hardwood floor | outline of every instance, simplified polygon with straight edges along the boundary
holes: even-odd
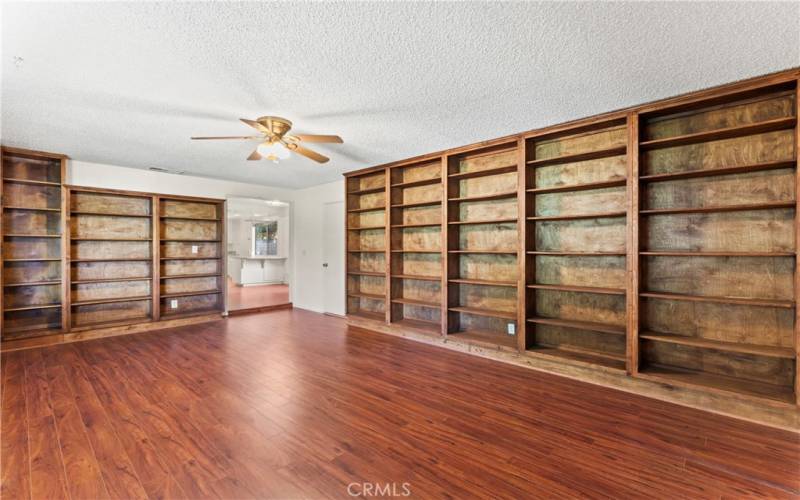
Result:
[[[289,303],[289,286],[284,284],[250,286],[246,287],[238,286],[228,277],[227,289],[228,291],[228,309],[232,311],[238,310],[280,305]]]
[[[373,483],[402,495],[404,482],[413,497],[438,498],[624,497],[685,498],[761,496],[786,499],[800,495],[800,436],[666,403],[380,334],[346,328],[343,320],[300,310],[286,310],[161,331],[2,354],[2,498],[62,498],[262,497],[346,498]]]

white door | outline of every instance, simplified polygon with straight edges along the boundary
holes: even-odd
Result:
[[[344,202],[325,203],[324,208],[323,243],[323,254],[324,296],[325,312],[338,315],[345,315],[345,300],[344,293],[345,283],[344,268],[345,250],[344,223]]]

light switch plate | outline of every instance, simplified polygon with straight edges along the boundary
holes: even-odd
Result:
[[[199,249],[198,245],[192,245],[191,248],[191,253],[193,254],[197,254],[199,250]]]
[[[171,299],[170,302],[170,307],[173,309],[177,309],[178,307],[178,300],[176,299]]]
[[[507,326],[507,331],[508,335],[515,335],[516,333],[516,325],[513,323],[508,323]]]

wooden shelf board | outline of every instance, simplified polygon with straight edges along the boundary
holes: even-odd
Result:
[[[587,152],[535,160],[531,160],[527,162],[528,166],[536,168],[544,166],[584,161],[622,155],[626,153],[626,146],[619,146],[617,147],[609,148]]]
[[[549,221],[572,220],[592,219],[601,218],[614,218],[627,216],[627,212],[623,211],[615,211],[613,212],[603,212],[584,214],[560,215],[527,217],[527,220],[532,221]]]
[[[378,211],[385,210],[386,206],[378,206],[378,207],[351,209],[346,210],[349,213],[357,213],[374,211]]]
[[[517,198],[517,191],[510,191],[508,192],[503,192],[484,195],[449,198],[448,201],[451,202],[463,202],[482,201],[486,201],[509,198]]]
[[[3,259],[4,262],[56,262],[56,261],[60,262],[62,258],[25,258],[23,259]]]
[[[527,189],[527,192],[535,194],[540,194],[564,192],[575,192],[579,191],[601,189],[611,187],[616,187],[625,186],[627,181],[623,178],[614,180],[588,183],[537,188]]]
[[[348,297],[353,297],[364,298],[368,299],[375,300],[385,301],[385,297],[384,295],[364,293],[358,292],[352,292],[348,291],[347,294]]]
[[[518,282],[506,281],[499,281],[487,280],[471,279],[453,278],[448,280],[448,282],[453,283],[473,285],[491,286],[506,287],[516,287]]]
[[[415,250],[391,250],[391,253],[417,253],[436,254],[440,254],[442,250],[428,250],[419,249]]]
[[[362,276],[366,276],[385,277],[386,274],[382,272],[360,271],[348,271],[347,274],[352,275]]]
[[[187,312],[173,312],[169,309],[161,309],[161,318],[168,318],[172,319],[187,318],[201,316],[205,316],[210,314],[221,313],[223,312],[220,306],[216,306],[212,308],[205,308],[198,310]]]
[[[560,256],[625,256],[628,255],[624,252],[604,252],[600,251],[594,252],[568,251],[527,251],[526,253],[530,255]]]
[[[527,288],[546,290],[593,293],[598,294],[619,295],[624,296],[627,291],[623,288],[595,287],[568,285],[536,284],[528,284]]]
[[[496,167],[480,170],[465,172],[459,172],[448,174],[448,180],[457,180],[488,176],[499,175],[507,173],[516,172],[517,170],[517,165],[505,165],[507,166]]]
[[[506,254],[515,255],[517,254],[517,250],[465,250],[449,250],[448,253],[455,254],[493,254],[502,255]]]
[[[416,180],[417,181],[411,181],[392,184],[391,185],[392,188],[403,188],[419,186],[427,185],[436,184],[441,182],[441,178],[437,177],[436,178]]]
[[[480,316],[490,317],[513,320],[517,320],[517,313],[515,312],[501,311],[468,307],[456,306],[458,307],[449,307],[448,311],[452,312],[463,313]]]
[[[391,299],[392,304],[393,303],[405,304],[423,307],[439,309],[441,308],[441,304],[432,302],[414,299],[400,298],[395,298]]]
[[[13,178],[9,178],[3,177],[3,182],[22,184],[34,185],[43,186],[49,186],[60,187],[61,183],[57,182],[43,181],[23,179]]]
[[[208,256],[201,256],[195,257],[186,256],[182,257],[160,257],[160,261],[173,260],[218,260],[222,257]]]
[[[10,233],[2,235],[5,237],[28,238],[52,238],[54,239],[61,238],[61,235],[56,235],[34,234]]]
[[[349,250],[348,248],[347,252],[350,253],[385,253],[385,250],[366,250],[362,249],[356,250]]]
[[[70,211],[71,215],[92,216],[101,216],[118,217],[141,218],[145,218],[149,219],[152,218],[152,214],[140,214],[118,213],[92,212],[94,211]]]
[[[416,319],[405,318],[397,321],[392,321],[392,324],[397,326],[419,330],[439,336],[441,335],[441,328],[440,323],[423,321]]]
[[[153,259],[149,257],[147,258],[115,258],[93,259],[71,259],[72,264],[73,263],[101,262],[138,262],[145,261],[149,262]]]
[[[141,281],[152,281],[153,277],[127,277],[125,278],[107,278],[101,279],[79,280],[73,280],[69,283],[73,285],[78,284],[109,283],[118,282]]]
[[[204,221],[217,222],[221,222],[221,218],[212,218],[190,217],[166,216],[160,216],[160,220],[171,220],[194,221]]]
[[[33,207],[13,206],[3,206],[2,208],[5,210],[9,210],[32,211],[55,212],[60,213],[60,208],[37,208]]]
[[[54,285],[61,284],[61,280],[46,280],[44,281],[31,282],[13,283],[6,283],[2,286],[10,288],[14,287],[37,286]]]
[[[515,218],[493,219],[480,220],[468,221],[449,221],[448,224],[451,225],[475,225],[488,224],[511,223],[517,223],[519,219]]]
[[[369,188],[347,192],[348,195],[362,195],[375,193],[384,192],[385,190],[385,186],[381,186],[379,187]]]
[[[415,224],[403,224],[391,225],[391,228],[396,228],[400,229],[404,228],[408,228],[431,227],[440,227],[442,223],[417,223]]]
[[[77,325],[73,325],[70,330],[70,332],[78,332],[92,329],[107,328],[119,326],[126,326],[152,322],[154,320],[149,316],[144,317],[133,318],[121,320],[111,320],[88,323]]]
[[[624,356],[619,356],[585,350],[577,350],[564,347],[553,347],[541,345],[535,345],[526,351],[526,355],[537,356],[563,361],[574,362],[580,364],[604,367],[610,369],[622,371],[626,370]]]
[[[144,296],[122,297],[116,298],[100,299],[81,301],[75,301],[70,304],[74,307],[78,306],[97,305],[110,303],[129,302],[148,301],[153,298],[149,295]]]
[[[788,168],[792,168],[796,165],[796,161],[777,161],[731,167],[725,167],[710,169],[668,173],[659,174],[643,175],[638,178],[642,182],[654,182],[713,176],[719,176],[760,171],[780,169]]]
[[[46,304],[34,305],[19,307],[5,308],[3,312],[12,312],[20,311],[37,310],[44,309],[61,308],[61,302],[56,304]]]
[[[790,347],[782,347],[747,344],[709,339],[662,333],[648,331],[644,331],[639,334],[640,339],[683,345],[707,349],[756,355],[760,356],[790,359],[794,359],[796,356],[794,349]]]
[[[380,313],[368,311],[359,311],[357,312],[348,312],[346,316],[355,316],[377,321],[385,322],[385,313]]]
[[[696,371],[658,365],[650,365],[641,369],[638,376],[670,385],[688,387],[701,388],[729,394],[736,394],[750,398],[765,399],[776,401],[794,406],[795,398],[791,387],[785,387],[705,372]]]
[[[189,243],[210,242],[214,242],[218,243],[222,241],[219,239],[160,239],[161,242],[184,242]]]
[[[392,210],[393,209],[411,208],[415,207],[430,206],[440,205],[442,200],[436,200],[434,201],[426,201],[406,203],[396,204],[391,205]]]
[[[116,242],[114,241],[123,242],[148,242],[152,241],[152,238],[99,238],[91,237],[93,238],[81,237],[70,237],[70,241],[95,241]]]
[[[189,292],[185,292],[166,294],[160,294],[161,299],[169,298],[173,298],[204,295],[221,294],[223,291],[215,289],[211,290]]]
[[[794,302],[789,300],[743,298],[715,296],[704,296],[685,294],[654,292],[645,292],[638,293],[642,297],[669,300],[684,301],[722,303],[742,305],[781,308],[790,309],[794,307]]]
[[[653,209],[646,209],[638,211],[642,215],[660,215],[677,214],[700,213],[723,212],[763,210],[786,208],[793,208],[797,205],[795,201],[780,201],[776,202],[770,202],[751,204],[705,207],[681,208]]]
[[[372,230],[385,229],[385,225],[377,225],[375,226],[370,226],[354,227],[350,227],[349,226],[348,231],[359,231]]]
[[[393,274],[390,278],[397,279],[407,279],[425,281],[433,281],[440,282],[442,277],[436,276],[415,275],[403,274]]]
[[[641,151],[700,143],[705,142],[757,134],[767,132],[788,129],[796,126],[796,118],[793,117],[769,120],[757,123],[736,126],[671,137],[640,142],[639,147]]]
[[[3,339],[4,341],[13,340],[17,340],[22,338],[26,339],[48,335],[60,334],[62,332],[60,322],[48,325],[37,325],[18,327],[10,327],[4,326]],[[6,338],[6,335],[10,336],[16,333],[20,333],[21,332],[25,332],[26,336],[19,338]]]
[[[450,332],[446,335],[449,340],[462,341],[471,344],[488,347],[501,347],[512,350],[516,350],[517,346],[517,339],[516,335],[508,335],[504,333],[478,330],[470,330],[468,331],[460,331]]]
[[[666,256],[689,257],[795,257],[795,252],[713,252],[691,251],[641,251],[639,254],[643,256]]]
[[[621,326],[595,322],[568,320],[556,318],[532,317],[526,321],[536,324],[540,324],[577,329],[623,336],[626,336],[625,327]]]
[[[219,273],[203,273],[201,274],[195,274],[173,275],[169,275],[165,276],[165,275],[160,276],[160,280],[169,279],[181,279],[190,278],[213,277],[220,277],[223,275]]]

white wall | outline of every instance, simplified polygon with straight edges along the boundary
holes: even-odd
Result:
[[[290,210],[291,225],[289,277],[291,299],[296,307],[323,312],[325,305],[323,274],[323,224],[324,204],[344,200],[344,180],[299,190],[294,190],[228,181],[148,171],[117,166],[76,161],[69,161],[67,182],[73,185],[149,192],[178,195],[223,198],[237,196],[288,201],[292,206]],[[340,291],[339,302],[344,303],[344,290]],[[344,262],[344,248],[339,258]],[[344,227],[336,229],[344,232]]]
[[[323,248],[323,226],[325,203],[340,201],[344,200],[344,179],[335,182],[295,191],[293,199],[294,231],[294,291],[292,299],[295,307],[323,312],[325,306],[323,264],[324,259]],[[338,302],[344,304],[344,292],[342,288]],[[344,261],[344,247],[339,258]],[[336,228],[343,232],[345,228]]]

